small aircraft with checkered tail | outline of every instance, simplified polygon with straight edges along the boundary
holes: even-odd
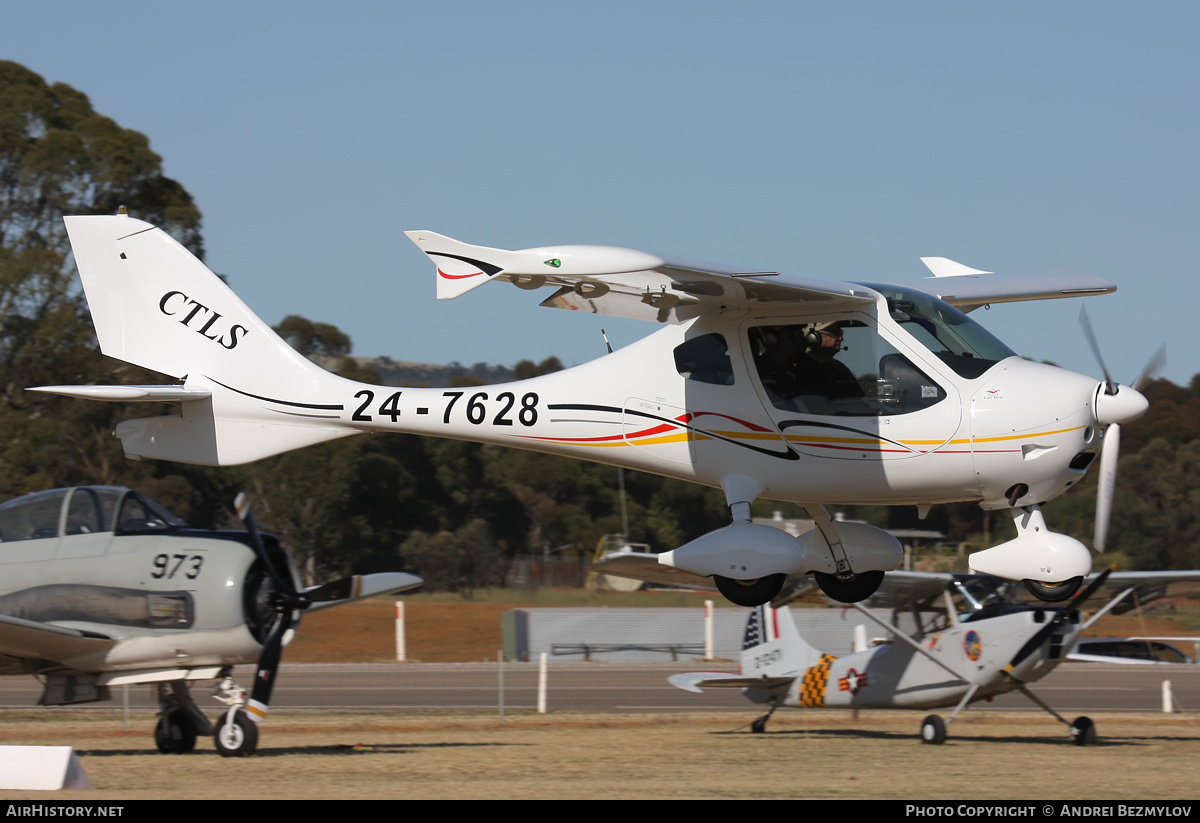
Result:
[[[992,304],[1108,294],[1117,288],[1104,277],[1066,272],[990,273],[941,257],[921,258],[934,277],[903,286],[853,274],[834,280],[702,263],[625,248],[561,244],[513,251],[469,244],[429,231],[406,232],[436,272],[437,298],[458,298],[487,283],[507,283],[524,290],[553,289],[541,306],[644,320],[659,327],[649,336],[588,363],[535,378],[473,389],[399,388],[360,383],[329,373],[292,349],[212,272],[161,229],[121,213],[64,218],[102,353],[176,379],[169,385],[45,386],[35,390],[94,400],[174,406],[173,413],[122,421],[115,429],[127,456],[220,466],[244,463],[313,444],[362,433],[399,432],[467,440],[570,456],[692,481],[723,490],[731,523],[657,556],[661,565],[708,577],[728,600],[747,607],[771,602],[791,574],[809,575],[829,597],[848,603],[868,598],[902,561],[903,549],[892,535],[871,525],[835,521],[830,505],[915,506],[922,517],[934,505],[965,501],[1012,514],[1017,537],[970,556],[971,569],[1023,582],[1034,596],[1050,603],[1071,597],[1092,569],[1092,553],[1081,541],[1049,529],[1041,507],[1075,485],[1095,461],[1102,466],[1093,547],[1102,552],[1110,518],[1120,426],[1141,416],[1149,404],[1138,389],[1151,367],[1129,385],[1094,378],[1023,358],[977,323],[969,313]],[[758,498],[799,503],[816,525],[798,538],[751,521],[751,504]]]
[[[947,718],[931,713],[921,722],[920,739],[928,745],[946,741],[946,727],[971,703],[1017,690],[1070,729],[1071,740],[1077,745],[1090,745],[1096,741],[1095,723],[1087,716],[1068,721],[1031,691],[1028,685],[1045,677],[1065,660],[1084,631],[1106,613],[1157,599],[1171,582],[1200,580],[1200,572],[1114,572],[1106,570],[1090,578],[1084,589],[1067,604],[1053,605],[1020,603],[1016,598],[1017,588],[996,577],[893,571],[871,603],[894,611],[889,622],[861,603],[853,606],[882,630],[884,640],[839,657],[816,649],[804,640],[797,624],[809,610],[765,605],[752,609],[746,624],[739,673],[695,672],[672,675],[668,682],[693,693],[712,688],[738,688],[753,703],[769,706],[769,712],[753,721],[751,731],[763,733],[772,714],[780,707],[810,708],[923,709],[954,707]],[[1087,601],[1105,589],[1111,598],[1087,617],[1080,613]],[[906,623],[911,632],[896,627]]]

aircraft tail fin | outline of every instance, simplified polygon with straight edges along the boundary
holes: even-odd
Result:
[[[124,422],[116,429],[129,457],[148,457],[214,465],[241,463],[356,432],[338,425],[340,407],[316,403],[314,398],[342,388],[349,382],[327,372],[294,350],[254,313],[207,267],[161,229],[122,214],[113,216],[70,216],[64,218],[102,352],[109,356],[183,380],[182,386],[136,387],[141,397],[132,397],[128,387],[43,387],[44,391],[103,400],[181,401],[182,414]]]
[[[743,675],[760,677],[794,676],[817,664],[823,657],[822,653],[805,642],[797,629],[790,611],[786,606],[776,609],[766,606],[759,606],[752,610],[746,624],[743,642],[741,666]]]

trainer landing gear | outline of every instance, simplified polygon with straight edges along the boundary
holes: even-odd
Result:
[[[157,689],[160,711],[154,734],[157,748],[162,754],[185,754],[193,751],[199,735],[211,733],[211,726],[192,699],[187,681],[173,681],[158,684]]]
[[[241,709],[232,709],[219,717],[213,737],[217,750],[222,757],[242,757],[254,755],[257,747],[258,733],[256,724]]]
[[[216,688],[215,699],[225,704],[228,708],[216,721],[213,737],[217,752],[224,757],[244,757],[253,755],[257,749],[258,737],[257,725],[251,720],[244,710],[247,703],[246,691],[233,682],[230,667],[222,671],[223,678]]]

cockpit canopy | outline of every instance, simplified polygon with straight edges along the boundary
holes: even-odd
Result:
[[[51,538],[70,535],[110,532],[123,534],[156,533],[187,527],[185,522],[157,503],[130,489],[106,486],[80,486],[38,492],[17,498],[0,505],[0,541],[12,541]]]
[[[862,283],[886,298],[890,318],[960,376],[967,379],[973,379],[980,376],[995,364],[1016,354],[1002,342],[956,307],[926,293],[891,284]]]

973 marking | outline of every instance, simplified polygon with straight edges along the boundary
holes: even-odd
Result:
[[[154,571],[151,572],[151,577],[158,579],[166,578],[171,579],[182,571],[182,576],[190,580],[199,577],[204,557],[199,555],[174,554],[170,555],[164,553],[156,556],[153,561]]]

